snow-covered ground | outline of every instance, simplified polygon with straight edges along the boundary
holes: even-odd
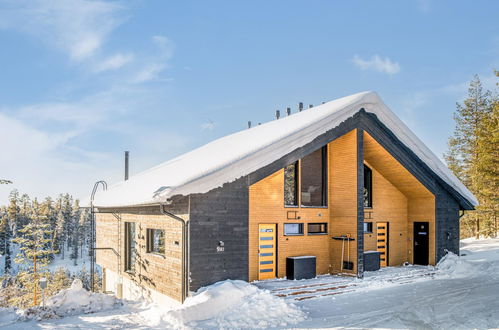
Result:
[[[114,300],[107,300],[101,295],[94,296],[82,293],[78,287],[70,289],[59,295],[72,304],[71,315],[55,319],[22,321],[13,310],[0,309],[0,325],[8,329],[93,328],[194,328],[207,329],[271,328],[370,328],[449,329],[499,328],[499,239],[469,240],[462,241],[461,257],[450,255],[436,267],[413,266],[382,269],[378,272],[369,272],[363,280],[333,276],[322,276],[312,280],[292,281],[279,280],[259,282],[252,284],[240,281],[224,281],[201,290],[187,300],[183,306],[173,309],[137,302],[121,302]],[[60,313],[68,306],[54,299],[52,307]],[[70,298],[76,295],[85,298],[80,300]],[[107,310],[98,311],[101,307]]]

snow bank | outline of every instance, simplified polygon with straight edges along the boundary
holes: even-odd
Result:
[[[436,267],[438,270],[438,275],[448,277],[454,278],[471,277],[477,274],[477,268],[469,261],[463,259],[451,252],[448,252],[439,262]]]
[[[19,317],[16,312],[17,311],[13,308],[4,308],[0,307],[0,327],[3,327],[16,321],[20,318]]]
[[[75,279],[70,288],[62,290],[55,295],[47,299],[44,307],[39,306],[23,310],[22,317],[25,320],[33,319],[37,320],[57,318],[66,316],[93,313],[116,308],[122,305],[121,301],[113,296],[100,293],[93,293],[84,289],[80,279]]]
[[[167,312],[164,319],[174,327],[195,326],[221,328],[265,328],[295,324],[305,319],[305,314],[294,303],[272,295],[269,291],[260,289],[244,281],[238,281],[226,280],[201,289],[192,297],[187,299],[181,308]]]

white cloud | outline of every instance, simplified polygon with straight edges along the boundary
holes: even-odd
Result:
[[[107,58],[103,61],[99,63],[95,66],[95,72],[100,72],[119,69],[120,68],[134,60],[134,56],[131,54],[123,54],[119,53]]]
[[[400,71],[400,67],[399,63],[391,61],[387,56],[384,59],[377,55],[372,56],[371,59],[367,60],[362,59],[359,55],[355,55],[352,59],[353,64],[363,70],[371,70],[392,75],[397,73]]]
[[[156,47],[156,51],[151,56],[142,58],[143,64],[135,72],[129,81],[132,83],[142,83],[152,81],[168,81],[173,80],[168,78],[160,78],[161,73],[168,67],[167,62],[173,55],[174,46],[170,39],[164,36],[152,36],[152,42]]]
[[[68,54],[72,60],[81,61],[93,56],[101,47],[107,37],[121,21],[118,15],[122,8],[115,3],[97,0],[5,0],[0,5],[0,28],[18,30],[38,38],[43,42]]]
[[[207,130],[211,131],[212,130],[216,127],[216,123],[211,120],[208,120],[208,121],[202,124],[201,127],[202,130]]]

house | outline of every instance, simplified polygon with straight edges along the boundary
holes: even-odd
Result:
[[[448,251],[459,253],[459,219],[465,210],[471,210],[478,204],[476,198],[373,92],[364,92],[332,101],[279,119],[226,136],[134,176],[97,194],[94,203],[97,209],[96,228],[97,262],[103,269],[105,289],[125,298],[146,297],[158,301],[183,301],[189,292],[221,280],[234,279],[252,281],[286,276],[286,257],[316,256],[316,274],[344,274],[362,277],[364,272],[364,257],[373,251],[379,252],[381,266],[395,266],[407,263],[435,265]]]

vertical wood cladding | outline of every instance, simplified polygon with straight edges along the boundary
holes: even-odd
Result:
[[[190,208],[190,269],[191,277],[190,290],[194,291],[201,287],[221,280],[230,279],[248,280],[248,191],[247,178],[245,177],[206,193],[191,195]],[[223,241],[223,252],[221,246]]]
[[[182,230],[179,222],[167,216],[160,214],[158,206],[157,210],[150,208],[127,210],[122,208],[120,213],[116,213],[117,217],[111,213],[96,213],[96,229],[97,235],[96,248],[113,248],[121,257],[121,267],[118,271],[118,258],[111,250],[96,250],[97,263],[102,267],[114,271],[131,280],[138,285],[150,288],[177,300],[181,300],[182,266]],[[134,272],[125,272],[125,255],[124,251],[125,237],[125,222],[134,222],[136,231],[136,254]],[[161,255],[146,252],[146,232],[148,228],[163,229],[165,233],[165,253]],[[122,235],[118,245],[118,233]]]

